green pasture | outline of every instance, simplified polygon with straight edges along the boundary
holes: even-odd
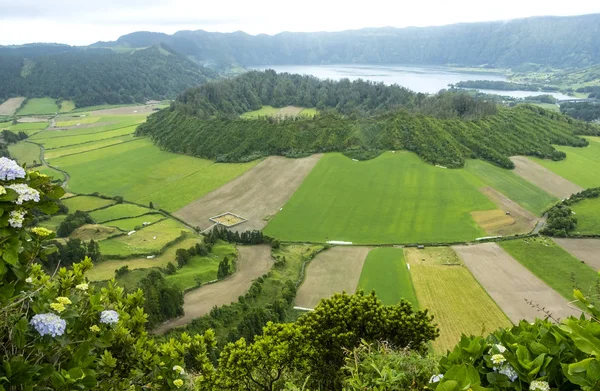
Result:
[[[61,113],[70,112],[74,110],[75,108],[75,103],[71,100],[63,100],[62,102],[61,100],[59,111]]]
[[[142,227],[144,223],[149,223],[151,224],[165,218],[165,216],[159,213],[152,214],[146,214],[142,216],[135,217],[126,219],[122,219],[108,222],[104,225],[115,227],[128,232],[137,228]]]
[[[58,137],[54,136],[48,138],[44,137],[50,132],[37,133],[32,139],[34,141],[43,145],[47,149],[51,149],[75,145],[118,137],[135,133],[136,125],[108,131],[97,131],[93,133],[74,135],[65,135]]]
[[[43,98],[33,98],[29,99],[23,108],[17,112],[17,115],[21,116],[41,114],[54,114],[58,112],[59,108],[56,103],[55,99],[47,97]]]
[[[13,144],[8,145],[8,149],[11,156],[14,159],[21,165],[23,164],[27,164],[27,166],[31,166],[35,163],[40,163],[40,148],[38,145],[24,141],[20,141],[20,142]],[[34,168],[37,170],[40,168]]]
[[[99,242],[101,253],[105,256],[117,255],[124,256],[135,254],[149,254],[156,253],[163,249],[166,245],[178,238],[183,234],[191,231],[176,220],[171,219],[167,219],[142,229],[130,235],[126,235],[104,240]]]
[[[280,108],[275,108],[271,106],[262,106],[260,109],[244,113],[240,116],[241,118],[250,119],[267,116],[273,116],[277,114],[279,112]]]
[[[364,264],[359,280],[358,287],[368,293],[374,290],[381,301],[386,305],[395,305],[402,299],[409,301],[413,306],[418,307],[418,303],[410,274],[405,261],[402,248],[381,247],[373,249],[369,252]]]
[[[227,256],[230,261],[230,265],[234,262],[237,257],[237,250],[234,245],[226,242],[219,241],[213,247],[212,253],[207,256],[194,256],[182,268],[177,270],[175,274],[166,276],[165,278],[179,288],[184,290],[196,287],[198,278],[203,283],[217,279],[218,264]]]
[[[10,123],[10,126],[4,127],[0,127],[3,129],[7,129],[11,131],[16,132],[22,131],[29,135],[36,133],[47,128],[49,122],[44,121],[40,122],[26,122],[14,124]]]
[[[573,300],[573,289],[577,287],[586,292],[596,287],[599,280],[597,272],[593,269],[573,256],[549,238],[541,237],[501,242],[500,244],[510,255],[569,301]]]
[[[428,242],[452,242],[470,240],[487,235],[470,217],[470,211],[496,209],[495,205],[477,189],[484,184],[464,169],[442,169],[421,161],[417,155],[407,152],[394,153],[388,152],[373,160],[358,162],[337,153],[324,155],[288,202],[266,227],[265,233],[285,241],[301,241],[324,242],[332,240],[348,241],[361,244],[405,243]]]
[[[64,174],[61,172],[52,168],[45,166],[37,166],[39,167],[35,167],[35,170],[40,172],[41,173],[49,176],[53,178],[54,180],[63,181],[65,180]]]
[[[117,219],[129,217],[135,217],[143,215],[152,211],[151,209],[132,204],[127,203],[123,203],[112,206],[108,208],[97,210],[90,213],[90,215],[95,221],[100,223],[105,222],[109,220]]]
[[[492,187],[507,197],[535,215],[540,216],[544,210],[559,201],[556,197],[552,196],[530,182],[517,175],[511,170],[500,168],[482,160],[466,160],[465,169],[477,177],[488,186]]]
[[[571,208],[576,213],[576,217],[578,221],[576,226],[575,233],[580,234],[600,234],[600,198],[594,198],[590,199],[586,199],[573,205]]]
[[[565,178],[584,188],[596,187],[600,186],[600,137],[585,137],[591,142],[588,147],[582,148],[555,146],[557,150],[564,151],[567,155],[567,159],[560,161],[554,161],[530,157],[530,159]]]
[[[78,210],[83,211],[89,211],[110,205],[114,204],[116,202],[113,200],[109,200],[98,197],[90,196],[76,196],[61,200],[62,203],[69,208],[70,214]]]
[[[72,118],[72,117],[64,120],[60,120],[56,122],[56,127],[63,127],[76,126],[80,124],[92,124],[98,122],[100,119],[100,117],[90,117]]]
[[[49,220],[40,221],[37,225],[51,230],[55,232],[56,232],[61,223],[64,221],[67,215],[54,215],[56,216],[52,216]]]
[[[45,158],[49,160],[54,158],[76,154],[90,151],[102,148],[111,147],[111,146],[134,140],[134,136],[131,134],[120,137],[116,137],[104,140],[93,142],[88,142],[83,144],[79,144],[74,146],[70,146],[52,149],[45,151]]]
[[[50,163],[68,172],[71,178],[68,184],[69,190],[81,193],[99,192],[109,195],[120,195],[129,200],[145,204],[152,201],[156,207],[174,211],[207,193],[227,183],[258,163],[258,161],[236,164],[215,163],[211,161],[162,151],[146,138],[141,138],[134,141],[75,155],[52,159]]]

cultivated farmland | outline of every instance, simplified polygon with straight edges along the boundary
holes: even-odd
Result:
[[[583,188],[556,174],[538,163],[542,163],[539,161],[535,162],[528,158],[520,156],[512,157],[511,158],[515,166],[514,172],[547,192],[561,199],[567,198],[574,193],[580,192]]]
[[[484,243],[475,245],[457,246],[453,248],[469,269],[474,276],[498,305],[514,323],[518,323],[522,318],[529,321],[546,316],[526,302],[527,299],[551,311],[555,318],[562,318],[572,315],[579,315],[579,312],[569,307],[567,300],[549,286],[495,243]]]
[[[296,190],[318,161],[322,155],[314,155],[306,158],[294,159],[273,156],[265,159],[242,175],[214,191],[176,211],[174,215],[195,226],[205,229],[214,224],[208,218],[226,212],[232,212],[248,220],[233,229],[243,230],[262,229],[267,223],[268,217],[277,213],[284,204]]]
[[[475,221],[491,235],[500,235],[505,236],[526,233],[530,232],[535,226],[538,220],[533,214],[502,194],[492,187],[486,187],[479,190],[484,194],[498,206],[499,210],[476,212],[472,212]]]
[[[470,211],[495,209],[495,205],[477,189],[483,184],[467,171],[442,169],[425,163],[415,154],[407,152],[392,153],[388,152],[373,160],[358,162],[336,153],[325,155],[318,163],[281,211],[272,219],[265,229],[265,233],[283,240],[323,242],[334,240],[348,241],[363,244],[433,242],[448,242],[470,240],[487,235],[471,218]]]
[[[578,239],[554,238],[553,240],[573,256],[584,262],[595,270],[600,270],[600,239]]]
[[[532,160],[568,180],[583,188],[588,188],[600,186],[600,151],[600,137],[586,137],[590,142],[590,146],[583,148],[576,148],[572,147],[556,146],[556,149],[567,153],[567,159],[560,161],[555,161],[533,158]]]
[[[133,204],[124,203],[112,206],[108,208],[97,210],[90,213],[90,216],[96,221],[101,223],[106,221],[124,218],[129,217],[135,217],[143,215],[153,211],[150,209],[146,208]]]
[[[114,200],[99,198],[101,197],[87,196],[77,196],[68,198],[62,200],[62,203],[69,208],[70,214],[78,210],[83,211],[89,211],[108,206],[114,204],[115,202]]]
[[[511,324],[508,318],[473,277],[451,248],[446,247],[420,249],[412,248],[405,248],[406,260],[410,266],[410,270],[420,309],[427,309],[435,316],[434,320],[440,327],[440,337],[433,342],[434,350],[438,353],[442,353],[451,348],[459,341],[462,334],[471,335],[480,335],[488,333],[500,327],[509,327]]]
[[[13,115],[17,109],[21,106],[22,102],[26,99],[23,97],[17,97],[15,98],[11,98],[7,100],[0,104],[0,115],[4,115],[9,116]]]
[[[123,219],[116,220],[105,223],[105,225],[115,227],[127,232],[135,229],[138,227],[142,227],[146,225],[156,222],[165,218],[165,216],[159,213],[155,213],[153,214],[146,214],[142,216]]]
[[[54,114],[58,112],[59,108],[56,103],[54,99],[46,97],[47,98],[32,98],[28,100],[23,108],[19,110],[17,114],[21,116],[30,115]]]
[[[369,252],[362,269],[359,280],[358,287],[368,293],[374,290],[384,305],[393,305],[398,303],[402,299],[409,301],[413,306],[418,307],[418,303],[412,282],[410,273],[404,260],[404,254],[401,248],[382,247],[373,249]]]
[[[329,297],[335,293],[345,292],[352,294],[356,291],[365,259],[369,251],[367,247],[350,247],[338,246],[320,253],[310,262],[305,272],[305,278],[296,295],[295,305],[306,308],[314,308],[321,299]]]

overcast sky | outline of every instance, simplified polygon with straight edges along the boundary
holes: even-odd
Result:
[[[335,31],[368,27],[392,26],[396,27],[445,25],[453,23],[511,19],[539,15],[574,15],[590,13],[600,13],[600,0],[505,0],[497,1],[475,0],[344,0],[306,0],[300,1],[268,0],[39,0],[0,0],[0,44],[18,44],[32,42],[57,42],[75,45],[86,45],[98,41],[116,40],[119,36],[135,31],[157,31],[171,34],[179,30],[200,30],[230,32],[240,30],[253,34],[274,34],[284,31]]]

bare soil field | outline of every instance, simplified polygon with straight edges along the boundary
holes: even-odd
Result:
[[[5,101],[1,104],[0,105],[0,115],[10,115],[14,114],[16,110],[20,107],[22,103],[25,99],[24,97],[17,97],[15,98],[11,98]]]
[[[320,253],[310,262],[306,270],[305,280],[299,288],[296,296],[295,305],[306,308],[314,308],[322,298],[326,298],[336,293],[340,293],[344,291],[351,294],[356,291],[364,262],[370,249],[366,247],[345,246],[338,246]]]
[[[279,117],[293,116],[294,117],[298,115],[305,108],[299,107],[291,106],[287,106],[282,108],[278,111],[276,115]]]
[[[154,112],[157,107],[156,105],[140,105],[138,106],[134,106],[122,107],[107,109],[92,111],[89,116],[100,116],[123,115],[137,115]]]
[[[320,158],[321,154],[299,159],[291,159],[275,156],[268,157],[257,165],[229,183],[176,211],[174,215],[191,225],[205,229],[215,224],[208,219],[221,213],[230,212],[243,217],[248,220],[231,229],[242,231],[265,228],[268,218],[278,212],[296,190]]]
[[[522,318],[532,322],[536,317],[541,317],[545,315],[529,305],[525,300],[529,300],[549,310],[555,318],[562,318],[572,315],[579,316],[581,312],[569,307],[567,302],[563,297],[534,275],[495,243],[483,243],[469,246],[454,246],[453,248],[469,269],[473,275],[506,314],[513,323],[518,323]]]
[[[18,119],[18,123],[33,123],[48,122],[48,118],[38,117],[23,117]]]
[[[577,239],[557,238],[553,238],[554,241],[572,255],[596,270],[600,270],[600,239]]]
[[[558,175],[553,172],[523,156],[514,156],[510,158],[515,165],[514,173],[515,173],[549,193],[561,199],[567,198],[573,194],[581,191],[584,189],[579,186]]]
[[[238,246],[238,253],[237,268],[235,273],[227,279],[211,284],[205,285],[188,293],[184,297],[184,316],[167,322],[156,329],[154,333],[163,333],[175,327],[184,325],[191,322],[194,319],[209,313],[214,306],[220,306],[229,304],[238,300],[238,297],[244,295],[248,290],[255,279],[267,273],[273,264],[271,256],[271,247],[267,245],[258,245],[256,246]]]
[[[534,215],[492,187],[484,187],[479,190],[498,206],[499,210],[488,211],[472,212],[473,219],[487,232],[491,235],[500,235],[505,236],[526,233],[530,232],[535,226],[539,219]]]

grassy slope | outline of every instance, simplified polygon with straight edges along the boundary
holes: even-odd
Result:
[[[125,231],[130,231],[143,226],[143,223],[148,222],[153,223],[160,220],[165,218],[164,215],[156,213],[158,214],[147,214],[142,216],[125,219],[117,220],[111,222],[107,222],[105,225],[115,227]]]
[[[60,105],[60,107],[59,112],[62,113],[73,111],[75,109],[75,105],[73,101],[69,100],[63,100]]]
[[[217,278],[218,265],[224,257],[228,257],[230,263],[237,258],[237,250],[234,245],[229,243],[220,241],[213,248],[212,253],[205,257],[197,256],[191,258],[185,266],[172,275],[166,276],[166,279],[178,287],[183,290],[197,286],[196,279],[199,278],[202,283],[214,280]]]
[[[421,309],[429,309],[440,329],[440,337],[432,344],[436,353],[444,353],[447,349],[451,349],[459,340],[462,334],[473,335],[484,335],[500,327],[509,327],[511,322],[469,272],[462,264],[452,249],[447,247],[421,249],[406,249],[406,258],[411,267],[410,271]],[[446,264],[456,264],[451,266]]]
[[[394,248],[377,248],[370,251],[365,261],[358,285],[358,287],[368,293],[374,290],[381,301],[387,305],[392,305],[397,303],[402,299],[409,301],[413,306],[418,307],[418,302],[415,293],[410,274],[405,263],[402,249]]]
[[[281,211],[274,217],[266,228],[265,233],[283,240],[324,242],[330,240],[342,240],[357,243],[396,243],[457,241],[470,240],[486,234],[470,217],[469,211],[496,209],[495,205],[476,189],[484,185],[467,171],[443,169],[424,163],[413,153],[403,152],[394,154],[386,153],[375,159],[358,163],[338,153],[330,154],[323,157]]]
[[[600,198],[593,199],[587,199],[573,205],[572,209],[576,214],[578,221],[575,233],[582,234],[600,234]]]
[[[573,182],[582,187],[587,188],[596,187],[600,186],[600,137],[585,137],[590,141],[590,145],[585,148],[580,148],[556,146],[557,149],[566,153],[567,157],[565,160],[557,162],[543,159],[533,158],[529,158],[559,175]]]
[[[37,224],[39,226],[44,227],[53,231],[56,231],[61,223],[65,220],[66,216],[67,215],[54,215],[56,216],[52,216],[49,220],[42,221]]]
[[[30,98],[22,109],[18,111],[17,115],[23,116],[24,115],[47,114],[53,114],[59,111],[59,109],[55,102],[55,99],[50,98],[46,97],[46,98]]]
[[[541,215],[543,211],[558,201],[558,198],[552,196],[531,183],[527,181],[510,170],[503,169],[481,160],[468,160],[464,168],[478,177],[483,182],[487,185],[492,187],[537,216]]]
[[[69,208],[70,214],[78,210],[85,211],[89,211],[116,203],[114,200],[109,200],[103,199],[99,197],[89,196],[78,196],[69,198],[63,200],[62,203]]]
[[[115,145],[125,142],[136,140],[132,134],[119,137],[116,137],[98,141],[88,142],[81,144],[47,150],[45,152],[45,158],[49,160],[54,158],[76,154],[91,151],[96,149],[109,147]]]
[[[50,163],[60,167],[70,173],[69,190],[85,193],[97,191],[109,195],[120,195],[129,200],[145,204],[151,201],[158,207],[173,211],[230,181],[258,163],[258,161],[241,164],[216,164],[211,161],[162,151],[146,138],[139,140],[75,155],[54,159]]]
[[[535,275],[546,283],[569,301],[573,299],[573,290],[576,285],[586,292],[591,288],[595,287],[598,280],[598,275],[595,270],[583,263],[551,240],[546,238],[532,238],[528,239],[501,242],[500,245],[514,258],[526,267]],[[534,297],[530,298],[535,301]]]
[[[76,135],[61,137],[42,138],[37,135],[31,140],[43,145],[46,149],[50,150],[52,149],[75,145],[102,140],[110,139],[135,133],[136,125],[131,126],[118,129],[93,133]]]
[[[128,217],[134,217],[139,216],[152,211],[152,210],[147,208],[141,207],[137,205],[123,203],[125,204],[118,204],[111,207],[95,211],[90,213],[90,215],[95,221],[100,223],[109,220]]]
[[[21,165],[25,163],[29,166],[33,165],[34,161],[39,164],[40,163],[40,148],[38,145],[23,141],[13,144],[9,145],[8,148],[11,157],[17,161]]]

